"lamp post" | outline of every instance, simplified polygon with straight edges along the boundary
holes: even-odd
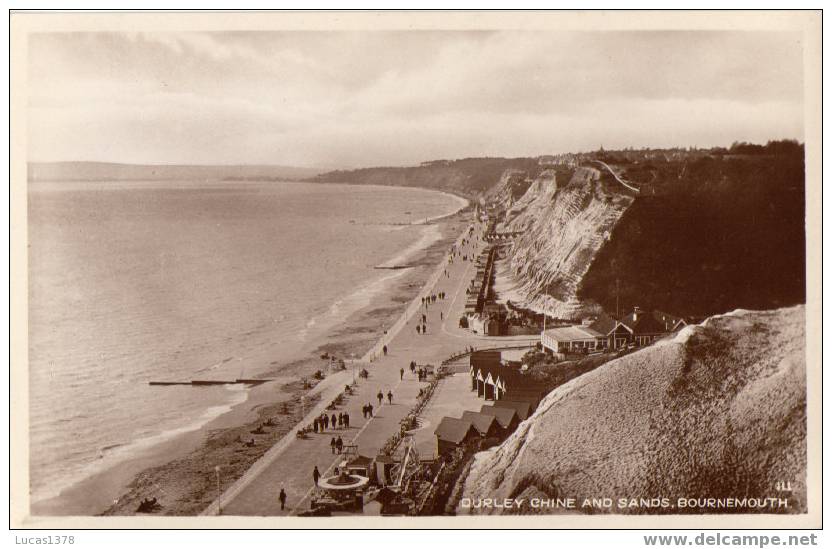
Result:
[[[220,515],[222,514],[221,496],[220,479],[220,466],[216,465],[214,469],[215,470],[217,489],[217,502],[218,506],[217,510],[217,514]]]

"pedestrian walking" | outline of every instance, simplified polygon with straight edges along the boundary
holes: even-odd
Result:
[[[380,407],[383,401],[383,396],[384,396],[381,390],[379,390],[378,394],[377,392],[377,397],[379,404]]]
[[[368,410],[370,418],[374,417],[373,416],[373,412],[374,408],[370,402],[368,405]]]
[[[410,365],[410,369],[411,373],[414,373],[416,368],[416,363],[415,361],[411,361]]]
[[[383,354],[386,356],[388,352],[388,350],[387,345],[384,345],[383,348]]]
[[[287,497],[285,490],[281,487],[281,489],[278,498],[280,502],[281,508],[281,510],[284,510]]]
[[[440,319],[442,322],[443,318],[443,312],[440,312]]]
[[[341,454],[344,446],[343,441],[339,435],[336,441],[336,448],[338,452],[338,454]]]
[[[316,433],[318,432],[319,428],[319,422],[318,418],[315,418],[313,421],[313,432]]]
[[[421,335],[421,325],[418,325],[417,323],[416,330],[418,335]]]
[[[317,466],[315,466],[313,470],[312,475],[315,486],[318,486],[318,482],[320,477],[321,476]]]
[[[331,440],[330,444],[331,448],[331,453],[334,454],[335,454],[336,441],[335,437],[332,437]]]
[[[335,430],[337,425],[337,418],[334,412],[333,412],[331,416],[331,421],[333,430]]]
[[[323,420],[324,428],[324,429],[328,429],[329,425],[329,419],[327,415],[325,414],[324,413],[322,420]]]
[[[343,413],[339,413],[338,418],[338,425],[339,429],[343,427],[343,421],[344,423],[343,417]]]
[[[404,368],[400,368],[400,380],[403,380],[404,370]]]
[[[392,401],[393,395],[391,391],[388,391],[387,395],[389,403],[390,404],[392,404]]]
[[[349,413],[346,413],[345,411],[344,418],[344,422],[345,428],[349,429],[350,419]]]

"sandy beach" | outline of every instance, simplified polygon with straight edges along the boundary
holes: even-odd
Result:
[[[274,369],[261,376],[273,380],[251,388],[245,401],[200,428],[148,449],[113,467],[90,477],[62,492],[59,496],[32,506],[32,513],[42,515],[133,515],[143,497],[152,495],[163,501],[163,515],[196,515],[214,500],[218,489],[215,465],[222,464],[218,488],[225,490],[278,441],[295,427],[306,412],[319,402],[328,384],[312,379],[317,369],[328,373],[329,361],[320,357],[326,354],[349,362],[354,359],[370,360],[378,352],[384,338],[393,336],[404,324],[404,314],[422,288],[435,277],[449,247],[467,227],[467,215],[458,212],[427,221],[438,233],[425,250],[409,250],[405,269],[391,270],[391,280],[385,282],[384,289],[322,339],[312,342],[307,355],[287,364],[275,364]],[[264,434],[255,435],[250,432],[268,421]],[[304,389],[300,379],[307,379],[313,387]],[[252,447],[243,443],[252,438],[256,441]]]

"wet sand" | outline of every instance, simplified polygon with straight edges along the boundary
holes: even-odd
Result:
[[[34,505],[31,513],[38,515],[133,515],[144,497],[156,497],[162,506],[157,515],[196,515],[216,498],[218,490],[215,466],[221,464],[219,490],[227,488],[276,442],[302,419],[301,395],[307,394],[305,410],[315,403],[314,389],[303,389],[300,378],[312,380],[315,370],[326,370],[329,361],[320,359],[323,353],[349,361],[360,358],[377,345],[387,328],[393,326],[446,255],[447,250],[467,225],[467,214],[457,213],[433,221],[442,237],[407,262],[408,267],[379,295],[374,297],[368,306],[352,315],[341,325],[337,327],[306,356],[287,364],[275,364],[274,370],[263,375],[264,378],[280,378],[251,389],[246,401],[202,427],[154,447],[74,486],[57,497]],[[250,433],[269,418],[274,423],[258,436]],[[249,447],[240,441],[255,438],[255,446]]]

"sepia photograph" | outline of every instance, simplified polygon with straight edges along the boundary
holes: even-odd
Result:
[[[820,11],[744,12],[34,12],[11,13],[11,523],[14,527],[221,528],[604,528],[704,526],[814,528],[821,526]]]

